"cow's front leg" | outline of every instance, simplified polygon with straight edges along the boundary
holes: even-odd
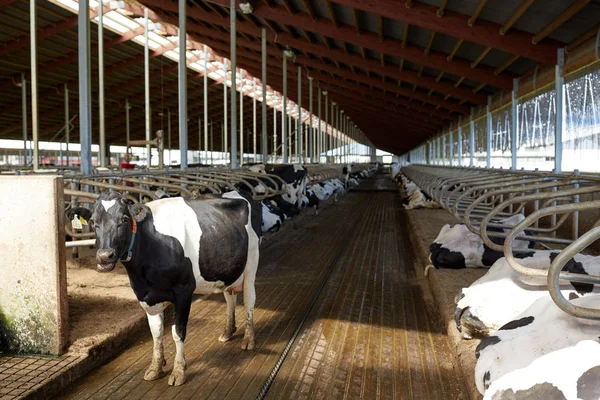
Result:
[[[164,358],[163,337],[163,311],[161,311],[157,314],[153,315],[148,312],[147,313],[148,322],[150,327],[154,343],[153,350],[153,356],[151,364],[146,371],[144,377],[145,380],[150,381],[158,379],[163,376],[163,367],[166,363]]]
[[[189,316],[191,304],[193,289],[184,293],[177,293],[176,296],[175,306],[176,310],[175,323],[172,327],[172,334],[176,349],[176,353],[174,363],[173,370],[169,378],[168,384],[174,386],[182,385],[186,380],[185,372],[186,364],[184,353],[184,342],[186,335],[187,324]]]
[[[255,288],[254,284],[256,272],[256,267],[254,267],[254,271],[248,271],[248,267],[245,273],[244,288],[244,302],[247,312],[247,318],[244,336],[241,347],[244,350],[252,350],[255,346],[255,332],[253,322],[253,314],[256,298]]]
[[[227,305],[227,321],[225,329],[222,335],[219,337],[219,341],[224,342],[229,341],[235,332],[236,330],[235,314],[235,310],[237,299],[237,294],[232,294],[225,290],[224,295]]]

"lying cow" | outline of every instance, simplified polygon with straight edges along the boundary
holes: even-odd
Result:
[[[505,258],[501,258],[492,266],[486,274],[467,288],[463,288],[457,297],[457,304],[454,317],[457,327],[463,338],[468,339],[475,337],[488,336],[529,307],[534,302],[540,298],[549,297],[545,278],[529,277],[517,273],[507,262]],[[524,266],[536,269],[547,270],[558,253],[554,251],[541,250],[515,256],[519,263]],[[563,270],[571,272],[594,274],[600,273],[600,258],[578,254],[567,263]],[[592,293],[593,285],[572,282],[565,282],[562,291],[563,295],[568,298],[574,298]]]
[[[544,355],[534,360],[530,365],[507,373],[495,381],[485,392],[484,400],[544,399],[550,400],[555,399],[574,400],[583,399],[600,399],[600,344],[595,340],[583,340],[574,345]]]
[[[486,268],[491,266],[499,259],[503,257],[503,252],[490,249],[483,241],[478,234],[472,232],[463,224],[457,224],[453,226],[447,224],[442,227],[442,229],[429,248],[431,255],[430,260],[435,268],[459,269],[466,268]],[[522,214],[517,214],[509,218],[493,221],[492,222],[504,224],[508,226],[515,226],[525,218]],[[513,247],[518,250],[525,249],[534,245],[534,243],[529,241],[516,240]],[[505,239],[492,237],[491,239],[495,244],[502,245]],[[497,228],[489,227],[488,231],[499,232],[503,229]],[[504,229],[505,233],[509,233],[509,229]]]
[[[409,196],[401,202],[406,210],[409,210],[421,208],[435,209],[440,208],[440,205],[429,196],[425,193],[418,189]]]
[[[313,189],[307,187],[306,191],[306,195],[302,195],[302,204],[303,208],[313,208],[314,210],[314,214],[318,216],[320,200]]]
[[[264,200],[261,202],[262,208],[262,222],[261,229],[263,233],[274,231],[277,232],[281,227],[285,219],[285,215],[283,211],[278,207],[276,202],[272,200]]]
[[[193,293],[224,293],[227,305],[227,325],[219,340],[228,341],[235,332],[235,314],[236,296],[243,288],[247,319],[242,349],[253,349],[255,344],[255,336],[253,324],[253,311],[256,297],[254,284],[259,257],[259,246],[261,235],[261,211],[258,204],[236,192],[194,200],[186,200],[180,197],[153,201],[147,204],[130,204],[120,193],[104,192],[95,203],[90,223],[96,233],[97,269],[102,272],[113,271],[118,260],[122,262],[127,271],[133,291],[146,313],[154,342],[153,361],[144,376],[144,380],[155,380],[162,376],[165,362],[163,347],[163,312],[169,303],[175,303],[175,321],[172,327],[172,334],[176,349],[174,368],[168,381],[169,385],[182,385],[186,379],[185,372],[184,343]]]
[[[521,314],[498,330],[495,335],[482,340],[476,349],[477,363],[475,369],[475,382],[478,390],[482,395],[495,382],[505,375],[530,365],[537,359],[547,354],[574,346],[581,341],[588,340],[598,341],[600,329],[600,321],[572,317],[558,308],[551,298],[540,298]],[[596,294],[571,300],[573,305],[596,309],[600,308],[600,295]],[[591,380],[597,385],[597,370]],[[562,368],[571,369],[574,365],[566,364]],[[598,399],[598,392],[593,397],[584,397]],[[558,397],[540,397],[546,399],[554,399]],[[547,371],[549,366],[545,366],[544,370]]]

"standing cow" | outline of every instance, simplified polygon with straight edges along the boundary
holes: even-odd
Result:
[[[95,231],[97,251],[96,257],[98,270],[105,272],[113,270],[117,261],[121,261],[127,270],[132,288],[147,316],[154,343],[153,359],[144,376],[144,380],[155,380],[162,376],[165,363],[163,345],[163,312],[169,303],[175,303],[175,322],[172,328],[172,336],[176,346],[176,354],[173,371],[168,381],[169,385],[182,385],[186,379],[185,373],[184,342],[193,293],[224,293],[227,305],[227,325],[219,340],[228,341],[235,332],[235,309],[237,293],[243,290],[247,319],[242,349],[252,349],[256,343],[253,322],[253,311],[256,297],[254,284],[259,258],[259,246],[261,234],[261,205],[235,192],[193,200],[187,200],[179,197],[154,201],[147,204],[130,204],[120,193],[104,192],[95,203],[90,223]]]

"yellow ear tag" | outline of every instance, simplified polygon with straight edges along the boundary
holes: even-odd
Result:
[[[82,225],[87,226],[88,224],[86,220],[82,217],[80,215],[79,219]]]

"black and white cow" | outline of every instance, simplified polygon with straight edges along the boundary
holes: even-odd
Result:
[[[457,296],[457,304],[454,317],[457,327],[463,338],[468,339],[490,335],[529,307],[532,303],[541,298],[549,297],[545,278],[529,277],[517,273],[507,262],[505,258],[501,258],[493,265],[485,275],[476,281],[467,288],[463,288]],[[534,269],[547,270],[558,253],[555,251],[542,250],[516,255],[519,264]],[[600,258],[581,254],[577,254],[574,259],[569,261],[564,267],[564,271],[592,274],[600,273]],[[563,295],[568,298],[574,298],[586,295],[600,290],[594,290],[593,285],[565,282],[562,288]]]
[[[522,368],[516,369],[495,380],[485,393],[484,400],[509,400],[530,399],[567,400],[596,399],[600,398],[600,343],[596,340],[582,340],[573,346],[567,347],[544,355],[536,359],[530,364]]]
[[[475,382],[478,390],[482,394],[493,384],[507,374],[532,365],[534,361],[553,352],[575,346],[582,341],[589,340],[597,342],[600,330],[600,321],[577,318],[573,317],[559,309],[550,297],[537,299],[529,308],[499,329],[495,334],[482,340],[476,349],[477,362],[475,368]],[[600,295],[595,294],[589,296],[573,299],[571,303],[578,306],[596,309],[600,308]],[[595,390],[595,395],[591,397],[581,397],[585,399],[599,399],[598,375],[599,371],[595,371],[593,382]],[[549,365],[543,367],[541,374],[547,374],[549,370]],[[526,398],[556,399],[561,397],[528,397]],[[561,365],[561,370],[570,369],[574,365]],[[581,360],[573,360],[575,364]],[[599,362],[596,357],[594,362]]]
[[[305,195],[307,180],[307,168],[299,164],[276,165],[267,167],[262,164],[260,164],[250,167],[251,171],[259,173],[269,173],[280,177],[285,183],[285,193],[280,196],[283,200],[295,206],[297,210],[301,209],[302,195]]]
[[[278,232],[282,225],[285,219],[285,215],[283,211],[278,207],[276,201],[266,199],[261,201],[262,209],[262,232],[264,233],[273,231]]]
[[[313,189],[307,186],[306,191],[306,195],[303,195],[302,198],[303,207],[306,208],[313,208],[314,210],[314,214],[318,216],[320,200]]]
[[[224,293],[227,305],[227,325],[219,340],[228,341],[235,332],[235,307],[237,293],[243,290],[245,306],[247,310],[247,321],[242,345],[242,349],[252,349],[255,344],[253,321],[253,311],[256,297],[254,284],[259,258],[259,246],[261,235],[261,214],[260,205],[236,192],[193,200],[187,200],[181,197],[158,200],[145,204],[130,204],[121,194],[113,192],[103,192],[95,203],[90,223],[95,231],[97,251],[96,256],[98,270],[104,272],[112,271],[120,260],[127,270],[132,288],[142,308],[146,311],[150,328],[154,341],[154,350],[152,362],[143,379],[152,380],[160,378],[165,361],[162,342],[163,334],[163,312],[169,303],[175,303],[175,322],[171,329],[176,348],[176,353],[173,370],[168,385],[182,385],[185,381],[184,342],[193,293]]]
[[[486,246],[478,234],[472,232],[463,224],[457,224],[453,226],[446,224],[442,228],[439,233],[430,246],[431,258],[432,265],[436,268],[458,269],[467,268],[487,268],[491,266],[499,259],[503,257],[503,252],[493,250]],[[505,224],[508,226],[515,226],[525,218],[522,214],[517,214],[511,217],[494,221],[493,222]],[[514,248],[520,250],[533,246],[533,242],[517,240],[514,243]],[[502,246],[504,239],[492,237],[491,241]],[[488,231],[499,232],[503,229],[490,227]],[[509,229],[504,229],[505,233],[509,233]]]

